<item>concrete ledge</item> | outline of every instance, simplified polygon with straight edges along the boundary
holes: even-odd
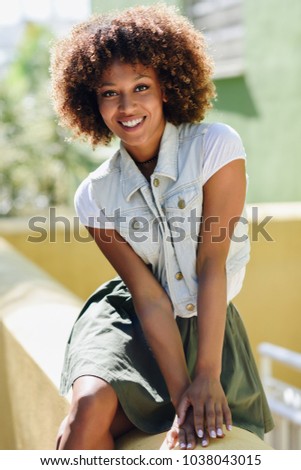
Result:
[[[58,388],[65,347],[70,330],[82,304],[81,300],[64,288],[31,262],[17,252],[4,240],[0,239],[0,372],[1,376],[0,399],[1,418],[0,435],[0,449],[35,450],[54,449],[57,429],[68,409],[69,401],[59,395]],[[246,431],[236,428],[223,439],[216,440],[209,448],[220,449],[269,449],[260,439]],[[145,435],[139,431],[133,431],[118,440],[116,444],[118,449],[164,449],[165,433],[154,436]]]
[[[234,427],[231,432],[226,432],[225,438],[221,439],[218,438],[210,441],[210,446],[206,449],[215,451],[224,450],[273,450],[267,444],[252,433],[240,428]],[[153,436],[146,435],[138,430],[133,430],[117,440],[116,445],[116,449],[120,450],[124,449],[131,450],[168,450],[165,441],[166,432]],[[204,450],[199,443],[196,448]]]
[[[82,302],[52,279],[28,260],[11,248],[9,244],[0,239],[0,325],[1,345],[0,370],[3,383],[1,378],[0,406],[1,410],[0,449],[53,449],[57,430],[62,417],[67,413],[68,401],[57,393],[65,345],[73,322],[77,315]]]

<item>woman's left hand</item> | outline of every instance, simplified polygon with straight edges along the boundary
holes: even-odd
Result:
[[[230,409],[225,395],[219,379],[214,378],[210,376],[199,374],[194,380],[182,396],[176,409],[178,417],[178,425],[180,430],[185,426],[187,426],[186,422],[191,423],[191,414],[195,434],[202,439],[202,446],[206,446],[209,442],[209,438],[224,437],[223,428],[224,422],[227,429],[231,430],[232,419]],[[179,441],[181,446],[181,434],[179,430]],[[187,436],[186,441],[188,447],[189,441]],[[188,431],[190,436],[191,432],[190,427]]]

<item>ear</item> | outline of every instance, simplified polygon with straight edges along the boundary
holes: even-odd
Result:
[[[168,100],[166,96],[164,88],[162,86],[161,90],[162,94],[162,100],[165,104]]]

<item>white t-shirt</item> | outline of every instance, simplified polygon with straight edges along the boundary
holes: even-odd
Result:
[[[222,123],[214,123],[209,125],[204,138],[203,173],[203,185],[219,170],[224,166],[234,160],[239,159],[246,159],[246,154],[239,134],[231,127]],[[98,228],[115,229],[114,224],[106,220],[105,216],[99,209],[92,196],[91,184],[88,176],[80,185],[76,191],[74,200],[76,211],[82,224],[86,226],[91,226]],[[228,279],[227,292],[228,302],[241,290],[245,273],[245,267]]]

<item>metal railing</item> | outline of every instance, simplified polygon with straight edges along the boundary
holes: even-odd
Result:
[[[260,358],[260,371],[263,384],[275,423],[275,429],[265,437],[266,442],[274,448],[282,450],[301,449],[301,389],[280,380],[273,376],[273,362],[277,362],[290,367],[301,372],[301,354],[291,350],[268,343],[261,343],[258,347]]]

